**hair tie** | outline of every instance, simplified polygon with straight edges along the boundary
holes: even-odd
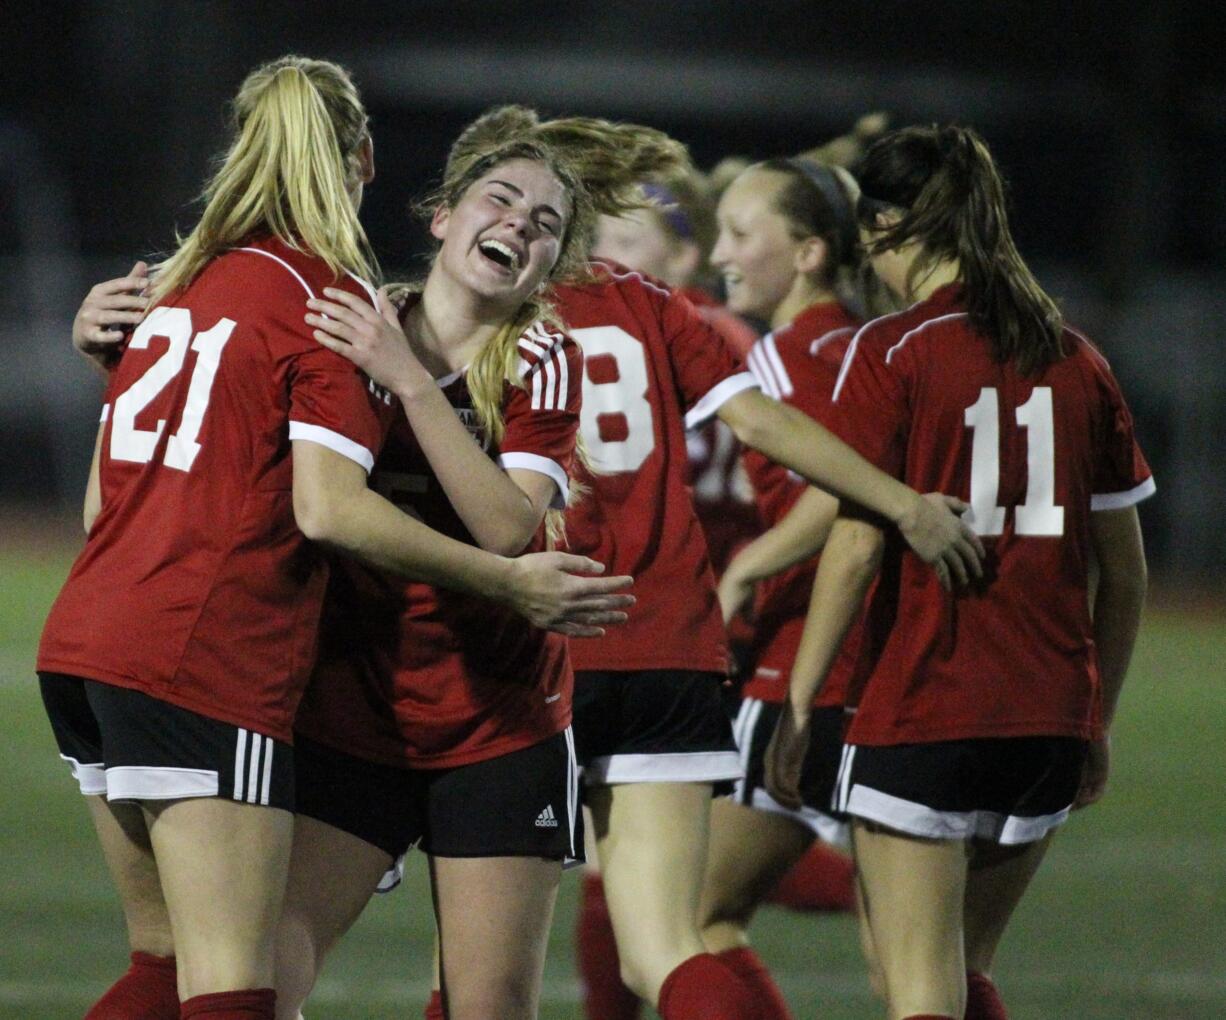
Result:
[[[811,160],[795,157],[787,161],[818,189],[830,208],[834,219],[836,239],[840,249],[838,263],[846,262],[855,248],[858,238],[858,231],[854,211],[848,196],[831,168]]]
[[[695,236],[692,223],[673,192],[664,185],[652,182],[644,182],[640,186],[645,195],[656,204],[651,207],[664,218],[676,236],[684,240],[693,240]]]

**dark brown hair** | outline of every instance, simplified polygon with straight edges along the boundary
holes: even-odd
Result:
[[[842,176],[847,173],[802,157],[770,159],[751,168],[766,170],[784,175],[787,179],[775,198],[775,208],[788,221],[794,238],[818,237],[827,244],[828,256],[822,271],[827,283],[835,283],[841,269],[855,265],[858,255],[855,214],[854,194]]]
[[[871,254],[919,242],[925,251],[912,267],[908,287],[938,260],[957,259],[966,307],[972,325],[987,338],[996,362],[1016,361],[1023,375],[1035,375],[1064,356],[1063,317],[1056,304],[1042,289],[1016,249],[1009,230],[1004,183],[985,144],[976,132],[962,126],[910,127],[884,135],[869,148],[856,171],[862,193],[856,210],[861,226],[875,234],[868,247]],[[880,212],[900,213],[899,222],[882,230],[876,220]]]

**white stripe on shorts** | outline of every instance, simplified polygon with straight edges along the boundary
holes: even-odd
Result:
[[[739,779],[742,773],[737,751],[732,750],[651,754],[618,754],[596,758],[585,769],[584,775],[587,785],[605,785],[617,783],[678,782],[710,782]]]
[[[61,754],[61,759],[69,764],[74,778],[77,782],[83,795],[104,795],[107,791],[107,787],[104,766],[100,763],[83,763],[71,757]]]
[[[738,749],[739,763],[742,775],[735,783],[734,796],[738,803],[743,802],[745,782],[752,753],[753,738],[762,710],[763,703],[760,699],[746,698],[742,702],[733,726],[734,739]]]
[[[578,863],[578,855],[576,851],[576,828],[580,810],[579,801],[579,773],[572,728],[568,725],[564,731],[567,754],[567,796],[569,852],[563,866]]]
[[[797,812],[778,803],[765,788],[758,787],[753,790],[751,807],[756,810],[785,816],[806,827],[825,843],[847,849],[850,845],[850,824],[836,819],[804,804]]]
[[[835,784],[833,809],[840,812],[846,812],[852,761],[854,760],[855,745],[844,744],[840,765]]]
[[[1016,845],[1037,841],[1066,820],[1070,812],[1071,806],[1049,815],[1029,817],[1007,816],[985,810],[965,812],[942,811],[857,784],[852,787],[848,800],[848,812],[857,817],[873,821],[899,831],[927,838],[958,840],[982,838],[1004,845]]]
[[[267,806],[270,801],[270,787],[275,743],[273,739],[240,727],[237,731],[235,751],[233,800]]]
[[[105,769],[108,801],[138,800],[168,800],[217,796],[219,787],[218,773],[212,770],[168,767],[119,766]]]

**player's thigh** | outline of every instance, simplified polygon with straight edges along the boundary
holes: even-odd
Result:
[[[727,922],[745,927],[758,907],[767,897],[787,871],[803,856],[815,839],[812,830],[789,817],[744,806],[728,798],[717,798],[712,802],[708,858],[699,910],[699,920],[702,927]],[[709,947],[716,951],[732,946],[710,946],[710,934],[703,932]]]
[[[121,900],[131,949],[161,956],[174,955],[174,940],[144,813],[138,805],[125,803],[110,803],[102,796],[86,796],[86,801],[111,876]]]
[[[1032,843],[1013,846],[977,841],[973,843],[965,896],[964,913],[965,946],[967,970],[979,973],[990,973],[996,951],[1008,922],[1043,860],[1054,834],[1049,831],[1043,838]]]

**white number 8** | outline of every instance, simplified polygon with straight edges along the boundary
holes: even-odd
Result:
[[[626,473],[636,471],[653,451],[655,444],[653,410],[646,397],[649,386],[646,359],[642,344],[621,328],[613,326],[572,329],[571,334],[584,350],[583,400],[580,424],[581,432],[592,464],[601,473]],[[587,359],[602,355],[611,356],[616,362],[618,379],[608,382],[593,382],[590,378]],[[599,422],[601,416],[622,416],[626,425],[626,437],[614,440],[602,439]]]

